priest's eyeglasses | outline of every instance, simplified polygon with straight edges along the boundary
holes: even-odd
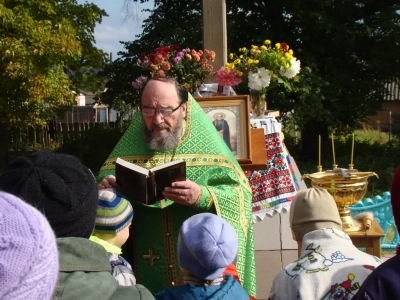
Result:
[[[152,108],[144,107],[146,108],[141,108],[142,115],[145,116],[151,117],[157,114],[156,113],[156,112],[160,114],[162,117],[166,117],[170,115],[174,112],[179,109],[184,102],[183,102],[179,104],[179,106],[173,109],[163,108]]]

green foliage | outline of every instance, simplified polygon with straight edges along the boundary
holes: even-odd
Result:
[[[68,109],[75,103],[72,88],[79,88],[81,82],[87,82],[90,75],[87,71],[91,67],[100,68],[104,62],[104,56],[102,52],[93,46],[94,40],[93,36],[95,24],[101,22],[102,17],[106,15],[105,11],[92,4],[77,5],[76,0],[65,0],[25,1],[9,0],[0,2],[0,65],[0,88],[2,92],[0,96],[0,122],[6,126],[12,122],[24,126],[44,125],[54,112],[60,114]]]
[[[183,48],[198,49],[202,49],[202,30],[201,7],[201,1],[168,1],[167,2],[155,0],[153,9],[146,9],[142,10],[152,14],[142,22],[143,33],[137,36],[136,40],[123,42],[126,51],[118,53],[121,57],[115,60],[111,66],[107,66],[102,74],[106,77],[111,79],[106,83],[107,91],[101,95],[103,102],[114,107],[116,103],[129,104],[133,107],[137,107],[138,103],[138,91],[132,88],[131,82],[142,74],[141,68],[137,65],[137,61],[142,53],[149,53],[155,48],[164,45],[175,44]],[[140,3],[149,2],[140,0]]]
[[[231,0],[226,2],[227,14],[228,53],[235,51],[244,45],[261,44],[267,36],[272,41],[288,43],[296,52],[296,56],[302,63],[301,80],[293,84],[293,91],[286,91],[283,87],[274,89],[268,92],[268,102],[270,109],[278,109],[284,115],[291,111],[300,129],[305,128],[316,121],[330,130],[350,131],[368,116],[375,114],[381,104],[385,83],[400,77],[400,53],[399,49],[400,31],[400,6],[397,0],[352,0],[344,1],[322,0],[293,0],[273,1],[257,0],[253,1]],[[150,17],[143,24],[143,32],[136,41],[126,44],[126,57],[132,57],[143,51],[148,51],[159,45],[173,43],[197,49],[202,39],[201,26],[201,1],[190,0],[186,1],[171,0],[169,1],[155,1]],[[138,3],[149,2],[145,0],[132,0]],[[247,94],[249,89],[237,91]]]

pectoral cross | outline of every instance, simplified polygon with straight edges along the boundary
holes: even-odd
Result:
[[[154,260],[157,259],[157,260],[160,259],[160,255],[156,254],[153,254],[153,248],[149,247],[148,249],[149,253],[147,254],[142,255],[142,258],[146,260],[149,260],[149,266],[152,267],[154,266]]]

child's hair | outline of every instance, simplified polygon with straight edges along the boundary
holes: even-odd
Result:
[[[205,281],[211,281],[221,276],[226,268],[235,260],[238,249],[238,240],[236,232],[233,226],[217,215],[209,213],[201,213],[193,216],[186,220],[182,225],[178,240],[178,255],[181,268],[185,269],[189,273]]]
[[[94,233],[99,234],[110,234],[114,235],[118,233],[125,228],[131,224],[133,217],[133,210],[132,206],[129,201],[125,199],[118,195],[115,189],[111,188],[99,190],[99,197]]]

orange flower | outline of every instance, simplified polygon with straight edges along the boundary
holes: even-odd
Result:
[[[156,63],[160,63],[164,61],[164,59],[163,55],[159,54],[156,56]]]
[[[161,69],[166,71],[171,69],[171,67],[170,63],[166,62],[162,62],[161,67]]]
[[[159,70],[157,74],[157,77],[166,77],[166,75],[164,71],[165,70]]]
[[[144,81],[142,79],[149,76],[149,73],[153,78],[160,77],[169,77],[174,78],[187,90],[191,92],[195,91],[196,88],[203,83],[207,75],[208,75],[212,72],[213,68],[210,63],[215,60],[215,52],[206,49],[202,50],[198,50],[181,47],[174,45],[156,47],[150,54],[141,53],[137,61],[137,65],[141,67],[141,73],[138,78],[141,80],[135,80],[132,84],[133,88],[138,89],[142,86]]]
[[[215,57],[216,55],[214,51],[211,51],[206,49],[204,50],[205,52],[205,59],[207,60],[211,60],[209,61],[213,62],[215,61]]]
[[[196,52],[196,54],[193,54],[193,59],[196,61],[200,61],[200,54],[199,56]]]

